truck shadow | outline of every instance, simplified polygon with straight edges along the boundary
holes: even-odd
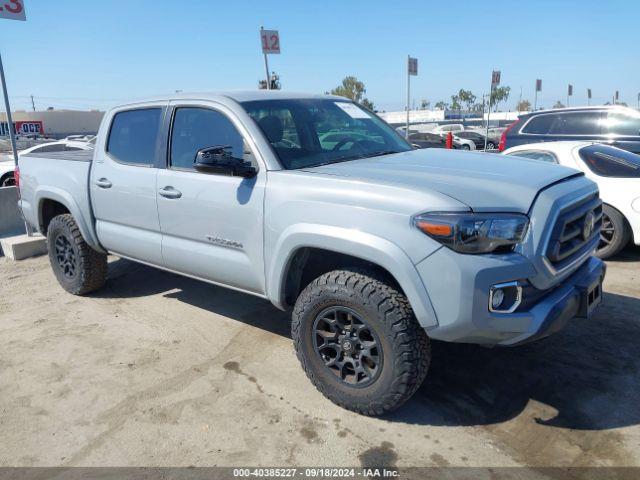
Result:
[[[437,426],[476,426],[500,423],[516,417],[524,411],[530,401],[537,401],[558,412],[552,419],[535,419],[540,424],[577,430],[601,430],[640,424],[640,409],[637,402],[640,397],[640,299],[605,292],[603,304],[591,320],[573,320],[562,332],[533,344],[510,348],[488,348],[472,345],[432,342],[433,359],[426,381],[410,401],[397,411],[383,418],[388,421]],[[275,309],[269,301],[123,260],[110,262],[108,285],[94,296],[108,298],[132,298],[160,294],[290,339],[290,314]]]
[[[411,423],[447,426],[470,426],[500,423],[518,416],[532,399],[558,411],[548,419],[535,418],[537,423],[550,426],[581,430],[601,430],[640,424],[640,412],[637,401],[640,397],[640,356],[637,351],[640,340],[640,299],[605,292],[602,306],[591,320],[575,320],[562,331],[538,342],[514,348],[488,348],[472,345],[433,342],[433,359],[429,375],[417,393],[405,406],[389,416],[389,420]]]

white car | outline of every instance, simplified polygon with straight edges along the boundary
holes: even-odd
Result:
[[[74,141],[63,140],[59,141],[38,144],[17,153],[19,158],[24,154],[35,153],[70,152],[70,151],[93,150],[95,144],[84,141]],[[3,155],[3,161],[0,161],[0,187],[15,186],[14,173],[14,161],[11,153]]]
[[[475,144],[472,140],[460,137],[454,133],[453,134],[454,141],[460,144],[459,149],[466,150],[476,150],[476,146]]]
[[[607,258],[616,254],[631,241],[640,246],[640,155],[608,145],[584,141],[558,141],[519,145],[505,150],[503,154],[559,164],[575,168],[583,172],[589,178],[597,183],[604,206],[601,233],[601,240],[597,253],[600,258]]]
[[[430,132],[435,133],[442,135],[445,135],[450,132],[454,133],[465,130],[464,125],[458,123],[454,124],[450,124],[438,125]]]

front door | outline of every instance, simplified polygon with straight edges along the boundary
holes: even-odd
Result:
[[[90,178],[90,190],[98,237],[104,248],[111,252],[153,264],[158,265],[162,264],[160,227],[156,200],[159,150],[159,134],[165,109],[163,105],[154,105],[121,110],[115,113],[110,121],[108,137],[104,143],[105,147],[96,151]]]
[[[228,286],[260,294],[264,294],[263,233],[263,205],[266,171],[255,153],[255,147],[246,141],[248,137],[232,113],[222,107],[193,102],[171,104],[171,126],[169,141],[167,169],[158,173],[158,209],[162,234],[162,252],[164,264],[167,268]],[[227,146],[234,157],[250,161],[258,168],[258,175],[250,179],[222,174],[196,172],[192,166],[198,150],[214,146]]]

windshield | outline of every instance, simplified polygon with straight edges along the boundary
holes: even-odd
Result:
[[[282,166],[287,169],[298,169],[411,150],[411,146],[394,130],[390,126],[373,114],[351,102],[331,99],[287,99],[243,102],[242,106],[257,123],[274,150]]]
[[[617,148],[599,144],[595,144],[580,149],[579,154],[581,158],[591,171],[597,175],[607,177],[630,178],[640,178],[640,156],[636,154]]]

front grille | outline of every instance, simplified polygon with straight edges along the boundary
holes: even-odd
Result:
[[[599,240],[599,234],[602,223],[602,203],[597,194],[595,194],[563,210],[558,218],[550,236],[546,253],[546,257],[554,268],[561,269],[570,264],[586,252],[594,248]]]

